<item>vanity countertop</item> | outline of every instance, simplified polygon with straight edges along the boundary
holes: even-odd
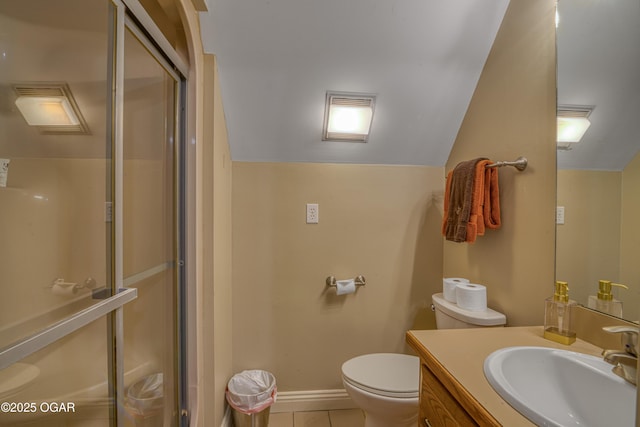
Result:
[[[513,346],[535,346],[556,348],[600,356],[602,349],[579,339],[569,346],[556,343],[543,338],[543,328],[540,326],[530,327],[481,328],[440,330],[409,330],[406,335],[407,342],[425,362],[428,367],[458,400],[468,413],[482,417],[490,424],[508,426],[530,426],[534,425],[513,408],[496,393],[484,376],[483,365],[485,358],[492,352],[501,348]]]

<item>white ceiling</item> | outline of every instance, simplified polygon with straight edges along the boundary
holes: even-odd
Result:
[[[559,0],[558,8],[560,18],[557,32],[558,62],[558,104],[591,105],[595,107],[590,117],[591,125],[581,142],[574,145],[571,151],[558,151],[558,167],[562,169],[581,169],[622,170],[640,149],[640,0]]]
[[[446,161],[509,0],[398,1],[372,0],[341,1],[257,0],[252,2],[236,0],[210,0],[210,12],[201,14],[202,36],[206,51],[218,55],[221,85],[233,160],[243,161],[280,161],[444,165]],[[621,170],[640,149],[640,1],[633,0],[560,0],[560,25],[558,31],[558,104],[593,105],[592,125],[582,141],[571,150],[558,152],[558,166],[562,168]],[[320,141],[326,90],[375,93],[379,96],[369,143],[330,142]]]
[[[466,0],[444,1],[405,0],[399,1],[377,0],[259,0],[255,1],[209,0],[209,12],[201,15],[202,36],[206,51],[217,55],[232,158],[241,161],[334,162],[441,166],[445,164],[507,6],[508,0]],[[377,94],[376,109],[369,143],[321,141],[325,94],[327,90]]]
[[[206,51],[217,54],[233,159],[243,161],[286,161],[442,165],[444,166],[509,0],[352,0],[347,2],[338,0],[209,0],[210,12],[201,14],[202,36]],[[591,126],[581,143],[568,152],[558,152],[559,168],[621,170],[640,148],[640,0],[560,0],[558,38],[558,100],[560,104],[595,105]],[[69,80],[92,130],[97,135],[104,114],[92,114],[92,109],[105,95],[98,90],[104,79],[104,42],[96,49],[92,43],[104,39],[95,29],[104,29],[104,22],[92,18],[100,15],[84,0],[66,0],[82,19],[73,19],[63,14],[51,20],[47,0],[0,2],[0,16],[13,17],[1,25],[8,37],[0,46],[6,57],[0,58],[0,65],[9,80]],[[377,106],[370,143],[357,143],[320,141],[326,90],[378,93]],[[67,141],[52,141],[47,149],[51,156],[102,156],[78,137],[78,150]],[[34,142],[31,149],[15,142],[8,155],[43,155],[41,146]],[[68,68],[80,50],[98,55],[99,61],[84,62],[81,68]],[[17,115],[6,97],[0,97],[0,120]],[[15,60],[26,55],[48,61],[46,66]],[[95,81],[86,82],[87,63],[98,70]],[[35,53],[43,52],[58,52],[54,57]],[[6,95],[9,88],[0,85],[0,94]],[[0,133],[10,134],[5,121]],[[39,34],[43,28],[50,32],[44,39]],[[91,91],[84,94],[85,82]],[[13,136],[6,141],[23,140]],[[68,30],[75,28],[84,35]]]

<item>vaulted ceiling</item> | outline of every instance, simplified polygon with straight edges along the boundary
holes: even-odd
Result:
[[[640,149],[640,2],[636,0],[605,1],[601,0],[560,0],[558,4],[559,20],[557,31],[558,63],[558,105],[586,105],[595,107],[590,116],[591,125],[580,142],[574,145],[570,151],[558,151],[558,167],[564,169],[622,170]]]
[[[251,2],[234,0],[209,0],[209,12],[201,14],[202,34],[205,50],[217,55],[233,160],[251,161],[339,162],[393,164],[444,165],[507,7],[508,0],[401,1],[371,0],[339,1],[260,0]],[[637,47],[640,36],[640,3],[636,0],[605,1],[597,0],[560,0],[559,5],[561,19],[558,31],[558,100],[560,104],[593,105],[592,125],[582,142],[558,154],[559,168],[621,170],[640,147],[640,90],[640,51]],[[325,94],[327,90],[374,93],[378,96],[371,136],[368,143],[321,141]]]
[[[245,161],[337,162],[391,164],[443,165],[446,161],[507,6],[507,0],[405,1],[369,0],[326,0],[322,1],[266,0],[260,1],[212,0],[209,13],[200,16],[205,49],[218,57],[222,92],[233,160]],[[329,142],[321,140],[325,97],[327,90],[377,94],[376,108],[369,143]]]
[[[201,14],[202,39],[206,50],[217,55],[233,160],[244,161],[337,162],[444,166],[510,0],[405,0],[399,1],[373,0],[301,0],[209,0],[209,12]],[[559,168],[621,170],[640,148],[640,4],[637,0],[561,0],[558,4],[560,19],[558,30],[558,104],[591,105],[595,107],[590,117],[592,124],[582,142],[565,151],[558,151]],[[56,29],[62,35],[67,28],[85,32],[92,37],[75,38],[67,44],[94,54],[104,63],[104,49],[90,49],[97,24],[88,19],[93,15],[82,0],[76,0],[79,20],[63,15],[50,20],[43,0],[41,8],[26,7],[20,2],[5,2],[0,13],[10,31],[3,49],[18,58],[36,50],[57,53],[47,67],[29,66],[20,70],[18,60],[5,78],[38,81],[62,80],[70,83],[94,131],[105,115],[92,116],[82,86],[74,80],[78,70],[63,67],[67,51],[58,49],[53,40],[38,38],[39,27]],[[325,94],[329,90],[378,94],[371,136],[368,143],[321,141]],[[50,137],[46,154],[40,146],[13,145],[11,155],[100,156],[103,152],[89,153],[86,142],[58,144]],[[15,116],[7,97],[0,105],[3,120]],[[20,49],[12,48],[13,39],[20,37]],[[21,35],[20,28],[31,28]],[[12,136],[8,141],[24,140]]]

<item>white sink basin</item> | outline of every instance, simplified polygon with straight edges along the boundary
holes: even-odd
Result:
[[[499,395],[520,413],[539,426],[600,426],[633,427],[635,422],[636,388],[611,372],[613,366],[598,357],[562,350],[540,347],[508,347],[496,351],[485,358],[484,371],[486,378]]]

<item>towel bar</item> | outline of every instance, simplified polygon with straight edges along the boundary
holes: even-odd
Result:
[[[517,170],[521,171],[525,170],[528,164],[528,160],[524,157],[520,156],[514,161],[500,161],[487,165],[486,164],[486,168],[491,168],[507,166],[514,166]]]

